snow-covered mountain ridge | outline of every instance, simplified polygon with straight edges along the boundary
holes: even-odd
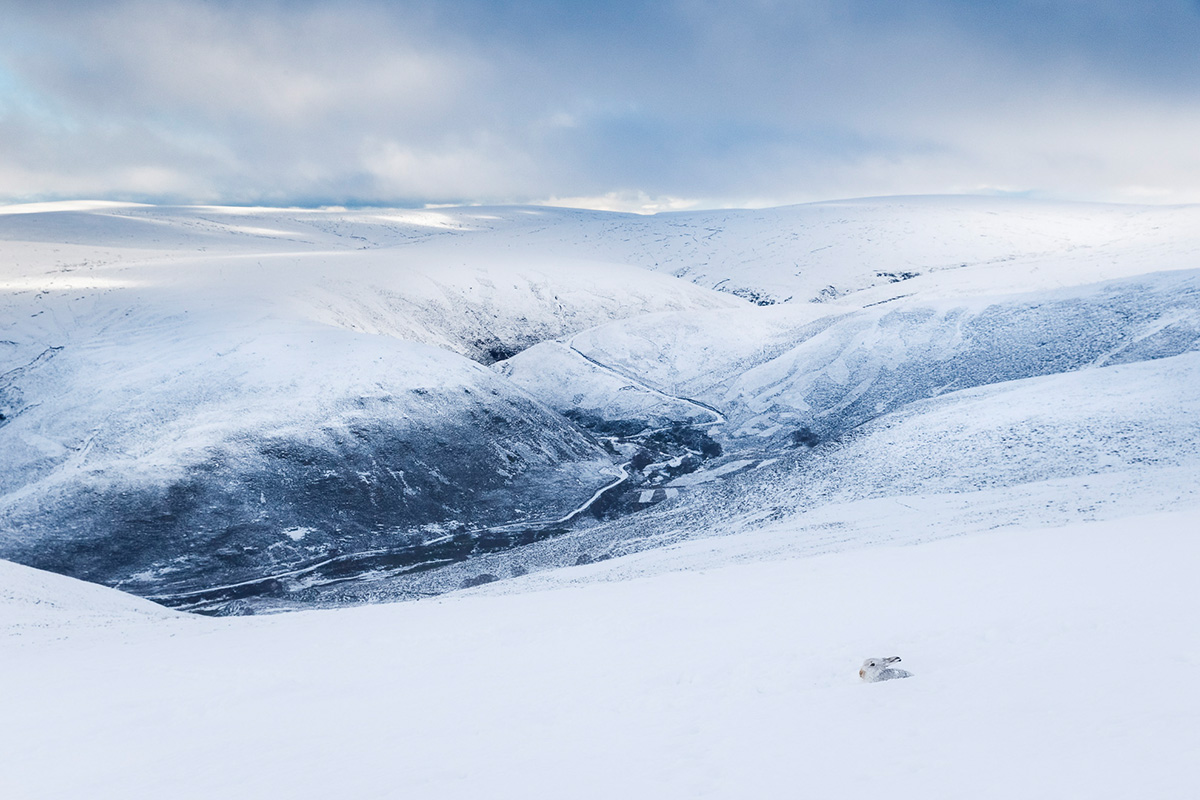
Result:
[[[767,523],[790,524],[819,507],[930,488],[953,494],[1117,474],[1184,504],[1192,458],[1186,381],[1200,334],[1200,208],[1075,205],[988,198],[883,198],[751,211],[711,211],[641,216],[546,208],[313,211],[108,205],[0,209],[0,555],[148,594],[171,594],[236,583],[304,603],[400,597]],[[1138,428],[1121,405],[1077,405],[1077,394],[1142,398],[1155,424]],[[1013,463],[1003,433],[1048,410],[1061,406],[1022,441],[1033,450]],[[973,433],[953,424],[956,413],[1000,421],[1014,407],[1017,418]],[[1072,484],[1070,506],[1128,509]],[[1131,436],[1140,461],[1098,458]],[[907,453],[916,470],[898,484],[893,453]],[[992,503],[996,525],[1012,519],[1013,503]],[[569,519],[570,534],[544,523]]]

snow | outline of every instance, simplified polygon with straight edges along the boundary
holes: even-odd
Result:
[[[259,583],[265,573],[299,588],[270,609],[444,593],[416,602],[221,619],[182,615],[113,590],[0,560],[0,684],[5,687],[0,798],[512,797],[831,797],[954,798],[1187,796],[1200,779],[1200,695],[1189,682],[1200,662],[1193,595],[1200,538],[1200,207],[1101,206],[988,198],[885,198],[760,210],[628,215],[560,209],[291,210],[72,203],[0,208],[0,537],[6,557],[47,558],[143,593]],[[422,572],[372,572],[327,588],[301,579],[340,552],[386,553],[399,542],[450,542],[482,519],[492,532],[522,531],[534,522],[572,523],[564,534]],[[578,422],[701,427],[725,452],[664,487],[636,479],[631,442],[572,425]],[[639,511],[603,521],[581,513],[612,484],[624,484]],[[867,685],[857,675],[864,658],[898,654],[913,678]]]
[[[1200,506],[1200,413],[1196,392],[1200,354],[1190,353],[1171,358],[1001,382],[919,401],[863,425],[842,439],[784,451],[758,466],[680,489],[680,500],[573,531],[569,536],[470,561],[404,584],[420,591],[450,590],[475,573],[507,575],[520,569],[531,573],[525,580],[561,581],[555,568],[591,560],[588,580],[620,580],[657,573],[655,550],[670,548],[678,565],[697,570],[721,566],[725,561],[807,557],[858,548],[929,542],[943,537],[1008,528],[1059,526],[1082,520],[1103,520]],[[707,542],[715,535],[729,538],[714,555]]]
[[[179,615],[153,603],[99,586],[0,560],[0,638],[6,651],[29,639],[39,642],[61,639],[77,643],[95,636],[120,637],[120,631],[138,629],[140,624],[148,625],[178,619]]]
[[[671,481],[667,486],[674,487],[687,487],[709,482],[744,469],[755,463],[754,459],[739,459],[721,465],[712,469],[699,471],[681,476]]]
[[[604,419],[639,419],[650,425],[662,425],[670,421],[710,418],[711,413],[687,401],[673,397],[590,361],[578,351],[560,343],[551,341],[538,344],[499,365],[498,370],[513,383],[560,412],[575,410]]]
[[[675,571],[672,551],[659,551],[660,573],[650,578],[536,588],[511,581],[436,600],[259,618],[200,620],[167,615],[148,627],[116,600],[100,607],[64,595],[65,579],[42,597],[107,616],[101,632],[47,625],[11,634],[37,608],[4,596],[6,644],[0,679],[7,688],[0,793],[7,797],[391,797],[771,797],[798,791],[814,798],[878,792],[895,798],[1182,796],[1200,779],[1200,695],[1189,687],[1200,658],[1194,633],[1193,567],[1200,555],[1195,511],[1048,528],[1008,529],[907,547],[874,547],[803,559],[774,559],[732,566],[719,552],[736,538],[705,542],[720,567]],[[865,656],[898,653],[915,678],[863,685],[856,672]],[[27,586],[36,572],[6,572],[6,583]],[[563,571],[584,576],[602,564]]]
[[[736,306],[739,300],[634,266],[573,257],[508,255],[462,240],[444,252],[402,246],[432,235],[461,237],[497,222],[473,211],[365,213],[68,204],[0,214],[0,451],[0,547],[6,556],[151,594],[168,578],[192,588],[287,572],[337,551],[360,551],[405,540],[412,528],[455,520],[470,526],[511,521],[510,501],[539,507],[539,518],[558,519],[611,481],[608,458],[593,442],[511,383],[477,363],[626,314]],[[395,510],[346,525],[346,511],[383,504]],[[84,538],[106,541],[89,549],[113,554],[103,561],[69,552]],[[226,549],[227,574],[207,574],[216,565],[197,565],[220,546]],[[196,544],[231,527],[242,532],[211,548]],[[299,528],[311,530],[292,546],[284,532]],[[260,486],[262,474],[281,474],[280,486]],[[330,506],[357,493],[345,510]],[[205,498],[206,486],[225,498]]]

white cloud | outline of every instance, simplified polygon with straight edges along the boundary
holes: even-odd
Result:
[[[542,200],[535,200],[530,204],[644,214],[651,214],[670,211],[679,211],[702,207],[713,207],[713,203],[701,200],[666,196],[651,196],[641,191],[616,191],[594,196],[571,196],[561,197],[555,196]]]
[[[901,6],[872,0],[749,3],[602,3],[570,8],[465,0],[450,5],[429,0],[241,4],[192,0],[77,2],[64,9],[14,0],[0,35],[0,201],[83,196],[216,202],[554,202],[643,212],[707,205],[780,203],[868,194],[969,191],[992,186],[1076,197],[1190,200],[1199,194],[1200,68],[1186,46],[1188,13],[1171,0],[1154,0],[1137,12],[1107,4],[1005,4],[973,6],[924,0]]]

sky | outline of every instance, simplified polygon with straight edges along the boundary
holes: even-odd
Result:
[[[625,0],[384,0],[234,2],[230,0],[0,0],[0,203],[77,199],[312,206],[539,203],[644,211],[697,207],[760,206],[859,196],[976,193],[1119,202],[1200,202],[1200,0]]]

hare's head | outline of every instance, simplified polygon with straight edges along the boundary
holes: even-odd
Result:
[[[890,657],[881,657],[869,658],[864,661],[859,673],[861,678],[867,679],[869,676],[877,674],[891,665],[901,660],[899,656],[894,656]]]

